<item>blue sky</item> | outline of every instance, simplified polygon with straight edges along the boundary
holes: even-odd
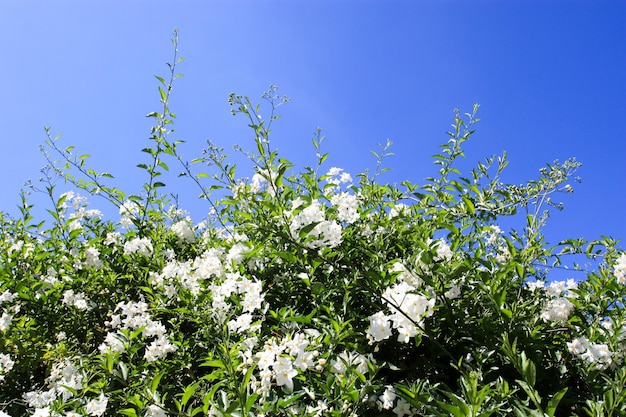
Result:
[[[75,145],[77,153],[90,153],[93,168],[114,173],[118,187],[137,193],[142,174],[134,165],[145,161],[140,149],[146,146],[151,120],[144,115],[159,108],[156,75],[165,75],[172,52],[170,40],[173,27],[179,28],[182,78],[176,83],[170,107],[178,116],[174,138],[187,140],[181,151],[191,159],[197,156],[208,138],[230,150],[232,144],[251,145],[245,120],[230,115],[227,97],[231,91],[257,98],[272,83],[293,102],[279,109],[283,118],[274,126],[274,145],[301,166],[315,161],[311,140],[318,125],[326,136],[324,149],[331,153],[327,167],[340,166],[354,175],[376,164],[369,151],[390,138],[395,154],[386,163],[394,169],[380,179],[391,182],[410,180],[419,183],[437,171],[430,158],[445,139],[455,108],[469,112],[474,102],[480,103],[478,131],[466,147],[465,167],[506,150],[511,164],[502,179],[516,184],[534,178],[545,163],[575,157],[584,164],[574,194],[563,196],[565,211],[552,216],[547,233],[551,242],[567,237],[626,237],[626,135],[623,128],[626,112],[626,1],[322,1],[70,1],[0,0],[0,35],[2,95],[0,102],[0,210],[15,214],[21,186],[29,178],[36,180],[45,162],[37,148],[45,139],[43,126],[50,126],[54,134],[63,134],[62,145]],[[104,200],[92,199],[93,208],[106,208]],[[206,209],[194,202],[193,211],[199,215]]]

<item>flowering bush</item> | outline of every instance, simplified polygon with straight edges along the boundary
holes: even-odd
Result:
[[[146,180],[141,194],[128,194],[106,184],[113,176],[87,168],[85,156],[75,156],[50,135],[44,152],[50,163],[43,191],[53,200],[49,223],[37,222],[25,195],[20,217],[0,216],[0,416],[365,416],[626,415],[626,318],[624,311],[626,256],[610,238],[588,242],[572,238],[550,246],[541,234],[550,210],[561,207],[551,200],[556,193],[573,190],[567,182],[579,164],[574,159],[542,168],[538,179],[523,185],[504,185],[499,178],[507,163],[505,156],[491,157],[464,175],[455,165],[472,133],[476,109],[465,117],[456,112],[449,139],[434,158],[440,171],[422,185],[405,182],[398,186],[378,182],[388,147],[377,153],[376,170],[353,177],[339,168],[323,169],[322,136],[313,139],[318,165],[298,171],[271,147],[269,135],[277,107],[289,100],[277,96],[275,86],[264,95],[271,117],[264,121],[247,96],[230,95],[233,114],[244,115],[252,128],[255,150],[246,153],[254,168],[252,179],[239,178],[220,148],[210,142],[202,157],[186,163],[179,154],[180,141],[169,140],[174,117],[167,106],[179,59],[174,56],[169,82],[158,76],[162,110],[148,114],[155,122],[147,148]],[[169,159],[180,166],[182,174],[198,186],[210,215],[198,224],[165,193]],[[576,279],[562,281],[549,278],[552,271],[569,265],[569,256],[587,256],[591,265],[572,269]],[[120,219],[105,219],[101,212],[87,207],[93,196],[103,197],[120,210]],[[76,187],[58,196],[53,179],[58,174]],[[504,219],[518,227],[502,230]]]

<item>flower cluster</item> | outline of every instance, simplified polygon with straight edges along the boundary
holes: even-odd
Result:
[[[262,308],[264,299],[262,292],[262,284],[257,280],[252,280],[237,273],[226,273],[226,279],[220,284],[212,284],[210,287],[212,298],[213,313],[218,317],[226,317],[233,313],[233,304],[228,302],[231,297],[235,295],[239,298],[240,310],[236,319],[231,319],[228,323],[228,327],[231,331],[242,333],[249,330],[253,331],[256,327],[251,327],[254,312]]]
[[[595,368],[600,370],[605,369],[613,363],[612,358],[613,354],[610,350],[607,344],[601,344],[591,343],[586,337],[582,336],[573,340],[572,342],[568,342],[567,346],[570,352],[575,356],[583,360]]]
[[[100,259],[100,251],[96,247],[90,246],[85,249],[84,253],[85,259],[82,265],[86,267],[89,267],[98,269],[102,267],[102,262]]]
[[[416,414],[414,409],[412,409],[410,403],[403,398],[397,395],[393,386],[394,385],[387,385],[381,396],[372,396],[370,400],[374,402],[379,410],[392,410],[397,417],[402,417],[406,415],[411,416]],[[396,404],[394,408],[394,403]]]
[[[432,295],[426,295],[418,291],[416,287],[404,281],[386,289],[383,294],[382,299],[392,314],[386,315],[384,312],[380,311],[369,317],[370,323],[367,332],[367,337],[370,343],[381,341],[390,337],[392,328],[398,330],[398,341],[408,343],[410,339],[419,333],[423,327],[423,319],[430,316],[434,313],[435,297]]]
[[[562,324],[566,322],[574,308],[574,304],[569,299],[578,297],[576,293],[572,291],[577,289],[578,285],[574,280],[570,279],[566,281],[554,281],[546,286],[544,282],[539,280],[526,283],[527,287],[533,292],[541,288],[544,292],[548,299],[544,306],[540,316],[543,321],[548,322],[552,322]]]
[[[342,184],[347,185],[351,184],[353,180],[350,174],[346,172],[341,168],[335,167],[331,167],[325,176],[327,184],[326,189],[330,192],[334,192],[338,190]]]
[[[345,223],[350,224],[354,223],[359,217],[358,210],[358,197],[347,192],[342,193],[334,194],[331,198],[332,205],[336,207],[338,220]]]
[[[11,359],[11,357],[7,354],[0,353],[0,382],[4,381],[5,376],[13,367],[15,362]]]
[[[124,243],[123,252],[124,250],[124,255],[138,253],[146,257],[151,256],[153,252],[153,248],[152,243],[149,238],[145,237],[142,238],[136,237],[131,240]]]
[[[390,219],[396,218],[396,217],[408,214],[410,211],[410,207],[406,204],[402,203],[398,203],[391,207],[389,211],[388,216]]]
[[[280,387],[290,392],[294,390],[294,381],[298,375],[305,375],[307,371],[324,374],[328,376],[333,375],[343,381],[353,370],[364,376],[369,372],[368,364],[372,360],[357,352],[344,350],[329,360],[319,349],[320,332],[313,329],[305,329],[280,338],[269,338],[255,354],[254,349],[258,341],[257,337],[248,338],[246,343],[249,348],[241,354],[244,359],[242,366],[243,373],[249,366],[256,365],[256,371],[252,378],[252,386],[256,393],[266,398],[270,395],[273,387]],[[308,414],[319,415],[324,411],[331,411],[324,399],[317,399],[314,405],[308,405],[306,409]],[[315,400],[315,393],[311,392],[311,398]]]
[[[256,384],[258,394],[268,395],[273,382],[278,386],[285,386],[288,390],[293,390],[293,379],[298,373],[298,369],[305,371],[312,363],[313,357],[317,355],[316,351],[311,352],[305,350],[310,343],[306,337],[302,334],[298,333],[290,340],[286,339],[277,344],[275,340],[268,340],[264,345],[263,350],[253,355],[258,367],[260,380]]]
[[[84,310],[88,309],[88,305],[85,298],[85,294],[82,292],[75,293],[72,289],[69,289],[65,291],[64,290],[62,304],[72,306],[77,308],[80,310]]]
[[[435,260],[438,261],[448,262],[452,259],[454,255],[450,248],[450,247],[444,239],[439,239],[433,242],[429,239],[427,242],[429,245],[434,244],[436,251]]]
[[[309,206],[301,208],[304,204],[304,200],[298,199],[293,201],[292,206],[292,211],[288,213],[297,212],[291,220],[290,229],[291,234],[295,239],[300,240],[300,231],[307,226],[314,225],[307,235],[304,244],[309,248],[313,249],[325,247],[333,248],[337,246],[341,243],[342,229],[340,224],[333,220],[326,220],[324,208],[318,200],[313,200]]]
[[[67,215],[67,209],[71,206],[74,211],[67,217],[70,221],[70,230],[74,230],[82,228],[82,219],[100,219],[104,216],[101,211],[96,209],[87,209],[88,203],[87,198],[72,191],[68,191],[60,196],[60,201],[62,201],[60,208],[60,217],[63,218]]]
[[[106,337],[104,342],[100,345],[99,349],[101,353],[114,352],[123,352],[126,348],[123,342],[126,337],[122,331],[141,329],[143,337],[148,338],[154,337],[151,343],[147,346],[143,357],[149,362],[154,362],[164,357],[169,353],[176,351],[177,347],[170,342],[165,326],[161,323],[153,320],[148,312],[149,305],[144,302],[129,302],[119,302],[114,310],[120,314],[113,314],[107,325],[113,330],[118,329],[116,332],[109,332]]]
[[[8,329],[13,318],[13,313],[19,311],[19,305],[14,306],[9,308],[3,307],[2,312],[0,316],[0,331],[5,331]],[[12,301],[16,298],[16,294],[6,290],[0,295],[0,306],[6,303],[8,304],[14,302]]]
[[[23,399],[29,406],[35,409],[33,416],[49,417],[57,414],[53,414],[50,409],[54,402],[60,402],[65,403],[76,396],[83,388],[86,378],[83,372],[71,360],[65,360],[54,365],[47,379],[47,390],[30,391],[24,394]],[[102,416],[105,411],[108,399],[102,392],[98,399],[92,399],[81,403],[85,411],[89,416]],[[66,415],[82,415],[73,411]]]
[[[192,243],[195,239],[195,235],[193,230],[190,226],[188,220],[180,220],[171,226],[172,231],[177,237],[179,242],[184,243]]]
[[[140,212],[140,208],[137,202],[131,200],[127,200],[119,207],[120,221],[120,225],[124,228],[129,228],[133,225],[133,221],[139,217]]]
[[[93,399],[88,402],[85,406],[85,412],[91,416],[100,416],[104,415],[107,407],[108,401],[108,397],[105,396],[102,392],[97,399]]]

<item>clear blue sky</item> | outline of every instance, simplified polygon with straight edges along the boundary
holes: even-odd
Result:
[[[176,83],[170,108],[178,115],[175,138],[187,140],[182,152],[190,158],[198,156],[207,138],[229,149],[233,143],[251,145],[244,119],[231,117],[226,99],[231,91],[257,97],[273,82],[294,101],[280,110],[283,117],[274,128],[274,144],[299,165],[314,163],[311,138],[318,125],[326,135],[325,149],[332,154],[327,165],[342,167],[354,175],[375,163],[369,152],[387,139],[393,140],[395,156],[386,161],[394,169],[381,179],[393,182],[407,179],[419,183],[437,171],[430,158],[445,139],[455,107],[468,112],[475,101],[481,104],[476,136],[467,146],[467,166],[506,149],[511,163],[503,179],[514,184],[536,177],[544,163],[575,156],[584,164],[579,173],[583,180],[573,195],[564,196],[565,211],[551,218],[549,241],[572,236],[626,238],[626,130],[626,1],[392,1],[122,1],[0,0],[0,37],[2,93],[0,103],[0,209],[15,214],[23,181],[36,178],[44,160],[36,149],[45,139],[43,126],[50,125],[54,134],[63,134],[63,145],[76,145],[76,152],[93,154],[92,167],[115,174],[118,186],[137,193],[141,173],[134,165],[145,160],[139,150],[147,144],[150,122],[144,115],[158,108],[157,82],[152,75],[164,75],[173,50],[169,41],[173,27],[180,29],[180,52],[185,58],[179,69],[185,76]],[[104,200],[91,199],[93,208],[104,208]],[[205,209],[195,205],[195,214]]]

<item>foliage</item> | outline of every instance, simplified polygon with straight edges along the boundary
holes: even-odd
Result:
[[[265,107],[253,104],[248,97],[234,94],[229,99],[234,114],[245,118],[253,134],[254,150],[243,151],[256,169],[251,179],[237,177],[237,169],[218,146],[210,142],[200,158],[185,162],[178,151],[183,142],[169,140],[175,116],[167,106],[178,63],[176,33],[169,80],[157,76],[162,110],[148,114],[154,121],[149,146],[143,149],[149,160],[137,166],[147,175],[142,192],[133,195],[106,184],[114,176],[88,168],[86,155],[76,156],[48,133],[43,191],[51,198],[50,223],[36,221],[26,194],[18,218],[1,214],[0,278],[0,415],[251,416],[373,416],[387,415],[470,416],[621,416],[626,415],[626,371],[622,364],[626,347],[626,318],[622,309],[626,290],[626,256],[609,237],[589,242],[574,238],[550,247],[542,233],[557,192],[572,192],[568,181],[579,165],[574,159],[545,166],[537,179],[520,186],[503,184],[500,177],[507,164],[506,155],[491,157],[465,175],[456,167],[466,141],[473,135],[477,105],[469,115],[456,112],[448,140],[434,158],[439,172],[420,186],[407,181],[398,186],[378,182],[390,143],[377,153],[375,171],[361,174],[355,180],[340,168],[322,169],[325,159],[320,131],[313,140],[318,165],[298,171],[271,146],[270,133],[279,106],[289,101],[272,86],[263,96]],[[198,188],[211,213],[198,225],[166,193],[165,178],[173,162]],[[548,281],[549,271],[567,265],[572,254],[584,255],[595,263],[582,280]],[[120,210],[120,220],[105,220],[99,210],[89,209],[85,195],[103,197]],[[57,174],[76,187],[58,196],[53,180]],[[521,220],[521,226],[505,232],[498,226],[508,218]],[[261,118],[263,108],[271,117]]]

